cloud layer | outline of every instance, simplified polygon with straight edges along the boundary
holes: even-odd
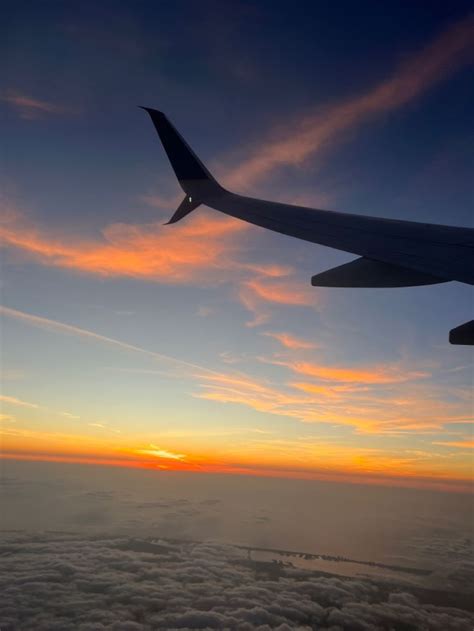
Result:
[[[243,552],[231,547],[212,543],[185,543],[96,536],[90,539],[76,535],[58,534],[46,536],[17,536],[2,542],[2,572],[0,580],[0,624],[3,631],[148,631],[159,629],[226,629],[239,631],[268,630],[374,631],[399,629],[441,631],[471,631],[474,617],[467,611],[447,605],[450,601],[449,596],[360,578],[351,579],[298,569],[286,563],[249,561]]]

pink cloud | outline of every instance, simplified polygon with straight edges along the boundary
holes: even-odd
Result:
[[[103,230],[101,238],[93,239],[80,239],[63,236],[55,237],[33,226],[14,215],[6,213],[6,220],[0,227],[0,242],[6,247],[20,251],[28,258],[49,266],[60,267],[106,277],[134,277],[169,283],[185,283],[197,279],[205,279],[212,273],[214,277],[222,275],[221,270],[238,269],[240,265],[234,256],[240,245],[235,234],[247,227],[244,223],[227,217],[213,217],[206,213],[199,213],[192,222],[186,222],[170,229],[156,222],[141,225],[135,224],[111,224]],[[246,262],[241,269],[248,269]],[[270,267],[270,273],[274,275],[274,270]]]
[[[344,133],[374,117],[403,106],[422,95],[472,59],[474,51],[474,17],[470,16],[454,24],[417,53],[405,58],[391,75],[365,92],[288,122],[268,138],[260,142],[241,163],[223,173],[223,181],[228,186],[243,190],[260,181],[276,169],[289,165],[297,166],[315,154],[332,146]]]
[[[1,100],[7,103],[18,113],[21,118],[31,120],[46,115],[61,115],[68,111],[64,108],[51,102],[37,99],[20,93],[14,90],[8,90],[2,95],[0,95],[0,100]]]
[[[317,348],[317,344],[313,342],[299,338],[287,332],[277,332],[265,331],[263,335],[276,339],[280,344],[286,348],[291,349],[312,349]]]

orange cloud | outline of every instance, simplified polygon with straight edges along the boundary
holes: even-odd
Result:
[[[224,216],[215,217],[202,211],[192,221],[168,228],[156,223],[142,225],[126,224],[113,224],[103,229],[103,240],[85,240],[74,242],[48,235],[24,223],[13,213],[7,211],[0,229],[0,243],[5,247],[19,249],[29,258],[47,265],[108,277],[126,276],[168,283],[188,283],[192,281],[208,282],[229,276],[229,272],[236,272],[241,275],[258,274],[241,284],[240,299],[248,309],[255,312],[261,311],[261,302],[302,306],[314,304],[315,292],[310,285],[280,280],[293,272],[290,267],[275,264],[239,262],[237,254],[243,245],[235,235],[246,230],[248,226],[243,222]]]
[[[240,404],[260,412],[293,418],[306,423],[320,423],[353,427],[358,434],[397,435],[410,434],[421,435],[434,432],[444,432],[444,425],[465,418],[465,401],[449,389],[441,390],[425,380],[430,376],[428,372],[421,370],[405,370],[395,363],[361,368],[329,367],[319,364],[272,361],[271,363],[283,366],[295,374],[300,374],[294,367],[318,374],[321,378],[315,382],[272,382],[234,373],[206,375],[196,375],[202,390],[193,394],[197,397],[222,403]],[[399,387],[403,383],[403,392]]]
[[[239,298],[242,304],[250,311],[254,314],[254,319],[246,324],[250,326],[255,326],[260,325],[266,322],[270,319],[269,303],[274,305],[303,306],[313,306],[316,304],[317,294],[310,284],[306,285],[294,280],[272,280],[257,276],[241,283],[239,291]]]
[[[224,172],[223,179],[226,186],[242,189],[249,188],[276,169],[286,165],[298,165],[314,154],[323,150],[342,137],[343,133],[363,123],[369,119],[405,105],[422,94],[466,63],[471,60],[474,49],[474,17],[470,16],[454,24],[419,52],[407,58],[398,67],[391,76],[364,93],[318,111],[292,123],[285,122],[284,131],[276,137],[265,140],[239,165]]]
[[[357,368],[333,367],[325,365],[308,362],[295,362],[291,363],[277,362],[286,366],[296,373],[317,378],[324,381],[328,381],[350,383],[375,384],[384,384],[399,383],[429,377],[430,373],[422,371],[416,371],[402,370],[395,366],[376,366],[369,368]]]
[[[368,392],[364,389],[351,391],[333,383],[324,385],[302,384],[271,384],[255,380],[250,384],[246,381],[227,376],[201,379],[202,391],[193,395],[197,397],[226,404],[230,403],[243,405],[259,412],[292,418],[307,423],[337,425],[354,428],[358,434],[389,435],[420,435],[444,431],[443,426],[452,418],[453,412],[459,410],[459,402],[448,402],[434,398],[432,390],[429,386],[406,401],[399,401],[393,383],[388,390],[385,384],[371,384]]]
[[[0,96],[0,100],[1,100],[7,103],[16,111],[17,111],[21,118],[30,120],[45,115],[63,114],[67,111],[64,108],[50,102],[33,98],[20,93],[14,90],[7,90],[4,94]]]
[[[237,248],[235,233],[246,228],[244,223],[228,217],[210,218],[208,213],[201,213],[192,221],[170,229],[156,223],[141,225],[113,224],[104,229],[102,240],[86,240],[71,242],[64,238],[57,238],[44,234],[28,225],[23,225],[15,218],[7,217],[7,221],[0,227],[0,240],[4,246],[20,249],[31,258],[45,264],[105,276],[125,276],[158,280],[162,282],[188,282],[199,277],[204,278],[212,271],[216,276],[220,269],[239,268],[239,263],[231,258]]]
[[[345,393],[351,393],[365,391],[370,389],[366,386],[355,385],[357,386],[337,385],[319,384],[300,382],[292,382],[290,385],[295,388],[310,394],[315,394],[319,396],[335,398],[339,397]]]
[[[36,404],[24,401],[15,397],[11,396],[4,395],[0,395],[0,401],[20,406],[31,408],[37,408],[40,407]]]
[[[313,349],[318,347],[315,343],[304,340],[286,332],[272,332],[268,331],[263,333],[263,335],[276,339],[280,344],[286,348],[293,349]]]
[[[175,460],[182,460],[186,458],[186,454],[175,453],[161,448],[156,446],[157,445],[150,444],[148,449],[137,449],[136,452],[138,454],[150,455],[155,457],[160,458]]]
[[[293,268],[286,266],[274,263],[265,264],[261,263],[242,263],[242,268],[250,271],[260,276],[271,278],[279,278],[289,276],[294,272]]]
[[[244,288],[252,292],[259,298],[265,301],[274,303],[298,306],[312,306],[315,302],[315,297],[316,293],[309,284],[304,285],[295,281],[270,281],[259,278],[254,278],[242,284]]]
[[[223,403],[233,403],[244,405],[260,412],[283,416],[308,423],[323,423],[353,427],[359,433],[396,435],[401,434],[417,434],[441,430],[445,424],[464,421],[466,401],[462,396],[456,401],[456,391],[441,392],[429,384],[416,384],[416,380],[429,375],[422,370],[403,371],[399,365],[384,364],[373,368],[349,369],[341,367],[334,368],[308,362],[293,363],[274,360],[270,362],[288,368],[293,374],[304,371],[324,377],[319,383],[293,382],[274,383],[237,372],[226,373],[213,370],[117,340],[77,327],[4,307],[0,307],[0,313],[31,325],[64,334],[78,336],[122,350],[139,354],[164,363],[167,375],[191,380],[202,388],[194,396]],[[402,395],[398,389],[399,383],[405,383]],[[413,380],[409,387],[405,384],[407,380]]]
[[[474,440],[470,439],[465,439],[467,440],[453,441],[443,441],[433,442],[433,444],[438,445],[454,447],[461,448],[474,448]]]

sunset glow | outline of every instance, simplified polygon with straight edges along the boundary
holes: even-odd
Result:
[[[106,73],[94,83],[77,61],[80,90],[64,76],[55,89],[30,74],[12,76],[0,95],[11,147],[1,200],[3,384],[0,416],[1,456],[7,459],[37,460],[162,470],[327,480],[468,491],[472,474],[472,354],[469,349],[448,347],[446,330],[467,319],[473,303],[469,289],[458,284],[389,290],[330,290],[311,287],[311,275],[349,260],[347,255],[256,228],[202,207],[177,225],[163,225],[183,199],[157,138],[137,102],[164,107],[224,184],[241,193],[364,214],[466,226],[471,219],[470,196],[459,165],[466,161],[466,140],[457,120],[467,69],[473,54],[473,16],[465,16],[396,48],[397,54],[385,54],[342,84],[347,52],[344,48],[329,75],[293,77],[287,66],[282,80],[261,67],[255,74],[236,71],[246,52],[227,50],[217,65],[215,51],[202,45],[196,65],[201,91],[191,82],[177,82],[163,57],[129,34],[134,45],[110,56]],[[67,33],[72,59],[85,53],[80,28]],[[132,77],[124,93],[121,81],[108,86],[109,67]],[[37,63],[43,70],[58,61],[47,50]],[[261,94],[262,76],[269,81],[268,93]],[[151,58],[158,68],[143,70]],[[438,120],[435,134],[428,121]]]

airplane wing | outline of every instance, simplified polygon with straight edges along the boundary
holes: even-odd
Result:
[[[163,113],[151,108],[143,108],[149,113],[180,184],[186,196],[168,224],[177,222],[201,204],[256,225],[290,236],[355,254],[360,258],[312,277],[312,285],[330,287],[395,287],[425,285],[453,281],[474,284],[474,229],[381,218],[302,207],[238,195],[227,190],[218,183]],[[474,344],[474,329],[471,321],[461,335],[452,334],[450,338],[451,343]]]

